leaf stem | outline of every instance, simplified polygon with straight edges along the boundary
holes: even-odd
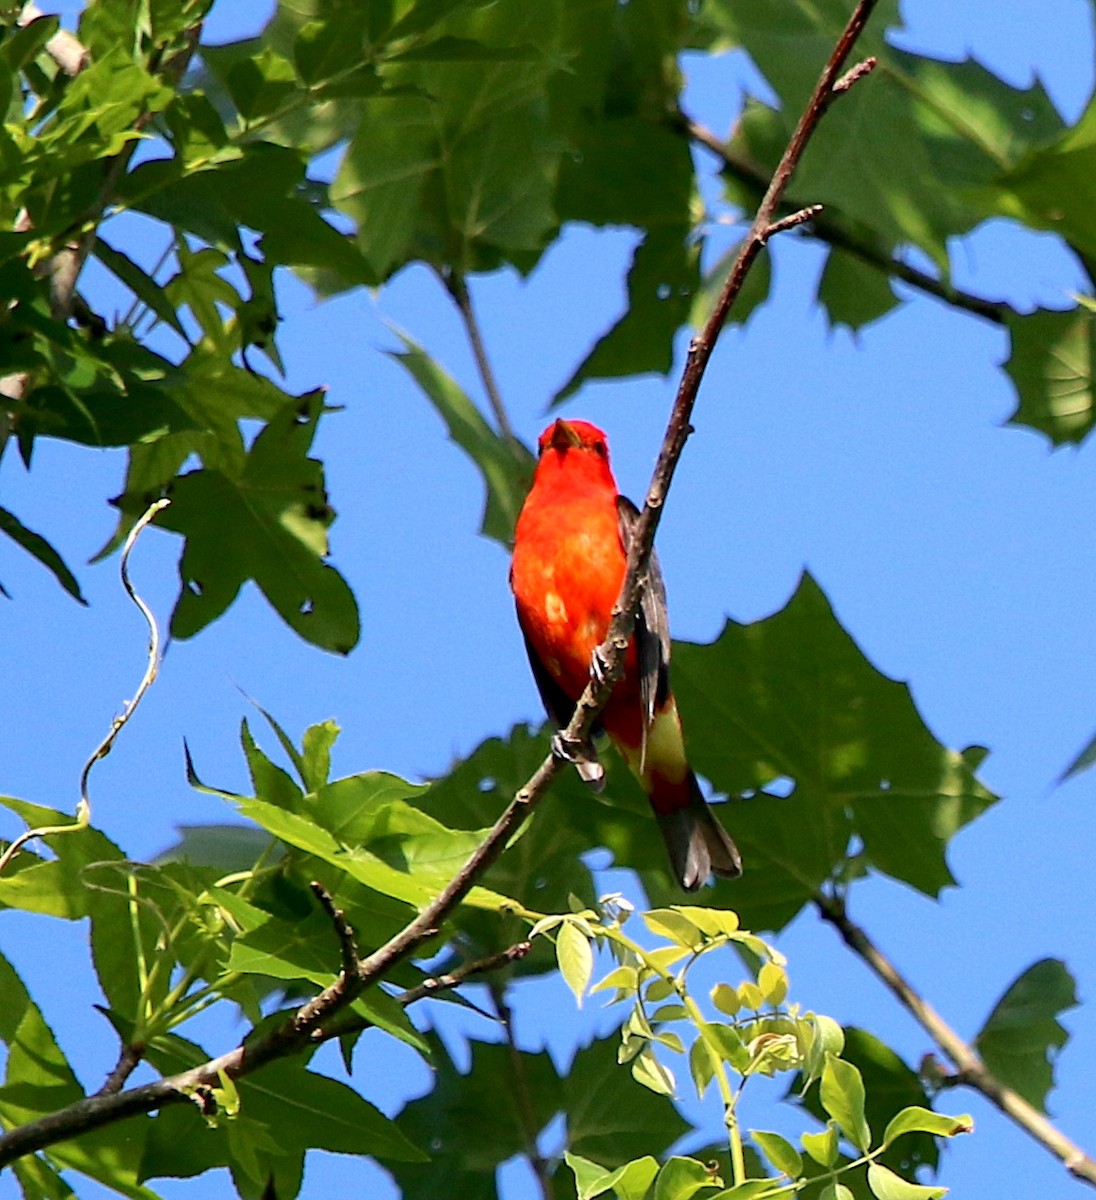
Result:
[[[440,273],[443,284],[454,302],[462,319],[485,393],[502,435],[509,443],[515,443],[517,439],[504,404],[486,349],[479,322],[464,276],[455,268],[448,268]]]

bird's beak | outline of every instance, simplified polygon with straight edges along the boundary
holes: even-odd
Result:
[[[573,426],[563,419],[558,419],[554,424],[548,444],[553,448],[562,451],[581,446],[581,438]]]

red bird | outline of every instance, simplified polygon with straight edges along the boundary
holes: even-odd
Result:
[[[610,467],[605,434],[588,422],[560,420],[548,427],[539,438],[539,459],[532,486],[518,519],[510,579],[534,677],[548,713],[560,729],[567,725],[590,676],[593,652],[604,639],[621,588],[638,509],[618,492]],[[657,560],[653,555],[634,634],[626,653],[623,673],[598,720],[648,794],[669,853],[672,872],[688,892],[699,888],[712,874],[736,878],[742,869],[739,852],[706,803],[686,757],[680,720],[669,682],[670,643],[665,592]],[[604,776],[593,746],[563,745],[557,736],[554,749],[574,763],[585,781],[600,790]]]

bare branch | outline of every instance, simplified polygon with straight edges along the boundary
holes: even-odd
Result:
[[[782,232],[787,231],[807,223],[817,218],[824,211],[824,206],[820,204],[815,204],[795,211],[785,217],[773,222],[768,231],[770,237]]]
[[[115,1094],[119,1092],[132,1073],[144,1058],[145,1046],[140,1043],[132,1043],[123,1046],[115,1066],[96,1095],[102,1096]]]
[[[984,1065],[972,1047],[961,1038],[903,976],[863,930],[848,917],[843,900],[820,895],[815,897],[815,903],[822,918],[834,927],[851,950],[860,957],[912,1015],[957,1069],[952,1081],[973,1087],[1061,1161],[1070,1173],[1079,1180],[1096,1187],[1096,1162],[1015,1091],[1001,1083]]]
[[[832,95],[838,95],[847,91],[859,80],[874,70],[878,64],[878,60],[873,55],[863,60],[847,71],[832,87]]]
[[[321,882],[313,880],[309,886],[331,920],[340,944],[342,960],[342,978],[349,980],[356,976],[359,966],[359,957],[355,931],[346,919],[344,912],[337,908],[332,897]]]

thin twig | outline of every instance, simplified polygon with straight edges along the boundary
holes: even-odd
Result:
[[[87,788],[89,776],[94,764],[108,754],[122,729],[132,717],[145,693],[155,680],[159,669],[160,651],[160,634],[154,615],[133,586],[128,573],[129,557],[140,533],[171,501],[164,498],[155,501],[135,524],[127,536],[121,558],[120,572],[123,585],[132,602],[139,608],[149,627],[150,635],[146,669],[135,695],[126,705],[122,714],[114,719],[109,732],[85,763],[80,776],[80,798],[76,809],[74,822],[63,825],[43,826],[26,831],[12,842],[0,857],[0,876],[23,846],[33,839],[64,834],[88,828],[91,817],[91,806]]]
[[[146,1047],[140,1043],[132,1043],[123,1046],[116,1064],[96,1095],[104,1096],[118,1093],[133,1072],[143,1059]]]
[[[359,967],[359,955],[354,929],[347,920],[344,912],[336,906],[332,897],[322,883],[314,880],[309,885],[330,919],[340,943],[343,978],[350,979],[356,975]]]
[[[223,1085],[222,1076],[237,1079],[331,1034],[331,1020],[368,987],[378,982],[397,964],[438,933],[447,918],[502,851],[519,825],[530,815],[563,763],[550,754],[538,767],[457,874],[414,920],[361,962],[354,980],[341,977],[274,1031],[187,1072],[112,1096],[88,1099],[0,1137],[0,1165],[81,1132],[190,1098],[200,1089]],[[859,0],[791,138],[707,324],[691,345],[663,444],[629,555],[626,574],[605,642],[597,651],[601,677],[592,676],[562,737],[566,740],[584,740],[610,694],[632,634],[660,512],[689,430],[689,420],[703,375],[723,325],[753,262],[773,232],[777,206],[812,134],[834,97],[833,88],[877,0]]]
[[[129,557],[140,534],[171,501],[166,498],[159,498],[152,503],[129,532],[122,551],[120,569],[121,580],[128,596],[141,612],[149,628],[149,641],[146,670],[134,696],[125,706],[121,715],[115,718],[107,735],[85,763],[80,779],[80,808],[86,812],[89,821],[91,808],[87,787],[90,774],[95,763],[108,755],[121,731],[132,717],[145,694],[155,681],[159,672],[161,635],[154,614],[133,586],[129,574]]]
[[[1006,301],[990,300],[955,287],[890,255],[879,247],[856,237],[839,220],[822,213],[813,219],[807,234],[856,258],[884,274],[894,277],[948,304],[1000,325],[1015,311]],[[692,140],[718,157],[725,171],[749,187],[762,192],[769,178],[760,167],[734,151],[715,133],[686,115],[679,114],[681,126]],[[781,209],[794,210],[795,202],[791,200],[781,203]]]
[[[512,443],[517,440],[498,386],[485,346],[478,320],[465,279],[461,273],[453,268],[442,272],[441,277],[461,316],[488,402],[495,417],[503,437]]]
[[[542,1200],[552,1200],[553,1191],[548,1162],[541,1154],[537,1142],[539,1130],[525,1061],[517,1045],[513,1027],[512,1013],[506,999],[504,986],[492,978],[489,988],[498,1019],[504,1032],[513,1086],[512,1093],[524,1144],[524,1153],[537,1182]]]
[[[985,1066],[973,1048],[963,1040],[914,988],[860,927],[849,918],[843,901],[832,896],[815,896],[815,903],[822,918],[834,927],[851,950],[863,960],[921,1026],[956,1067],[955,1081],[974,1088],[1022,1128],[1060,1161],[1075,1178],[1096,1187],[1096,1162],[1015,1091],[1001,1083]]]

